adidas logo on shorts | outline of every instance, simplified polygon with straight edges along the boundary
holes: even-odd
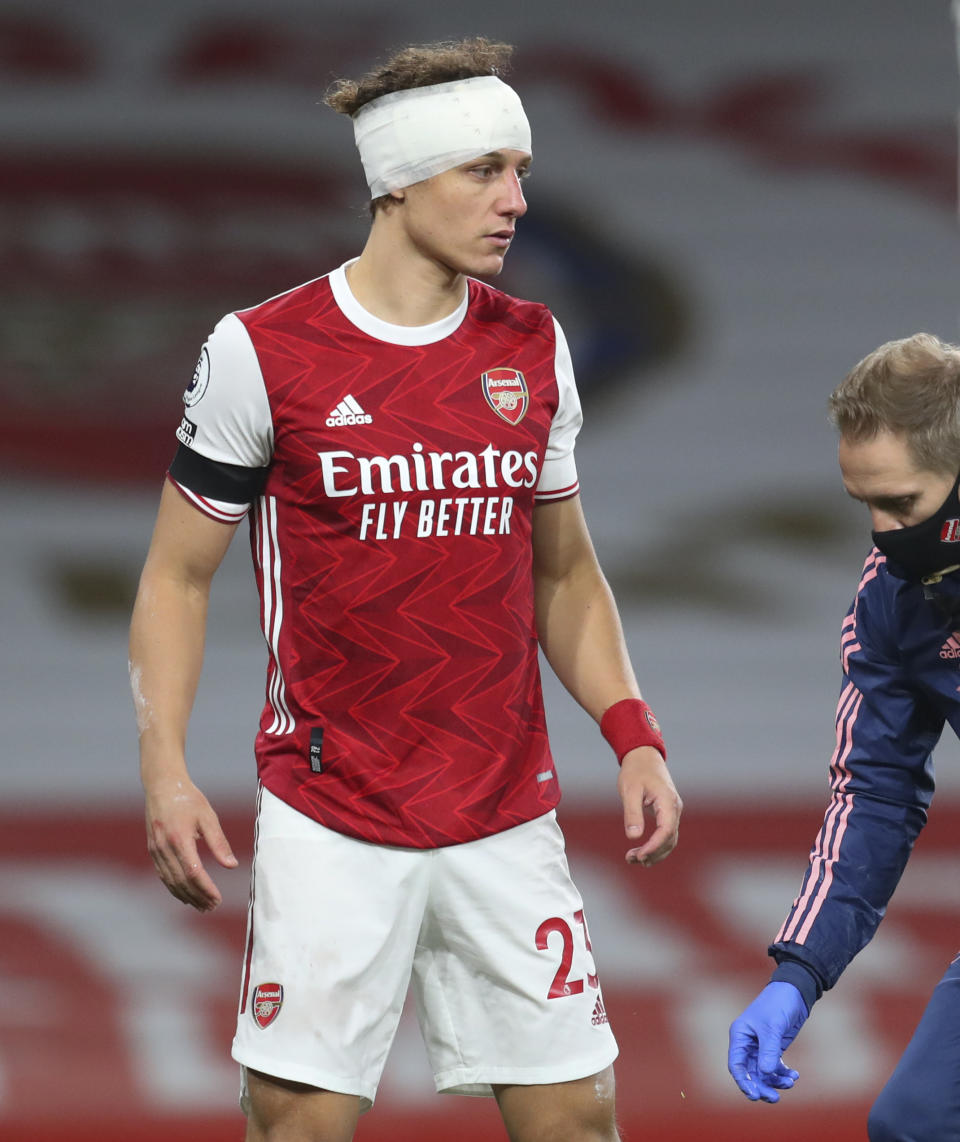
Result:
[[[594,1026],[598,1026],[609,1022],[601,996],[598,997],[593,1011],[591,1021]]]
[[[325,422],[328,427],[351,425],[371,424],[374,418],[365,412],[353,396],[349,394],[331,411]]]

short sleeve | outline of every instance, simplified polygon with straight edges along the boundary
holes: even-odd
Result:
[[[181,444],[168,473],[180,492],[202,512],[224,522],[235,522],[243,516],[263,485],[273,450],[273,430],[272,417],[262,372],[250,337],[239,318],[232,314],[222,318],[203,347],[192,379],[184,393],[184,414],[176,435]]]
[[[544,461],[536,491],[536,503],[551,502],[571,498],[580,491],[574,454],[575,441],[582,423],[581,407],[568,346],[560,325],[554,317],[555,343],[555,372],[558,388],[558,406],[551,425]]]

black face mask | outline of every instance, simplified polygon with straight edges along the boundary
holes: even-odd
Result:
[[[900,577],[918,582],[940,571],[960,564],[960,475],[943,504],[934,515],[918,524],[905,528],[871,532],[874,545],[892,562],[891,570]]]

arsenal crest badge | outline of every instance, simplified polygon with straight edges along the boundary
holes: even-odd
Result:
[[[282,1006],[283,998],[283,986],[276,983],[265,983],[257,986],[254,992],[252,1002],[252,1015],[258,1027],[265,1029],[276,1019]]]
[[[529,407],[529,391],[523,373],[511,368],[501,367],[484,372],[481,379],[484,396],[487,402],[496,414],[512,425],[517,425],[524,417]]]

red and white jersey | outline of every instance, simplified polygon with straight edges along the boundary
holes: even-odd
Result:
[[[561,795],[546,736],[534,614],[531,535],[534,503],[569,498],[579,491],[573,451],[581,414],[564,335],[548,310],[470,279],[463,305],[439,323],[413,328],[386,324],[358,306],[341,269],[222,321],[206,343],[189,388],[170,477],[191,503],[215,519],[236,522],[251,508],[251,540],[269,659],[265,705],[255,746],[260,780],[276,796],[329,828],[374,842],[423,848],[464,842],[507,829],[551,810]]]

